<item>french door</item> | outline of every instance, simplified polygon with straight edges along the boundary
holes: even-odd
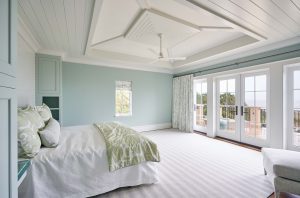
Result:
[[[202,80],[194,80],[194,114],[193,119],[194,117],[194,122],[193,129],[197,131],[203,132],[207,132],[207,83],[205,79],[200,79]]]
[[[218,78],[217,83],[217,110],[216,114],[217,122],[217,135],[222,137],[249,144],[259,146],[267,146],[269,141],[268,118],[269,89],[268,76],[268,72],[254,72],[256,73],[251,73],[228,76],[222,78]]]
[[[300,151],[300,66],[296,66],[288,69],[287,82],[287,94],[286,98],[287,120],[286,126],[287,124],[287,148],[291,150],[293,150]]]

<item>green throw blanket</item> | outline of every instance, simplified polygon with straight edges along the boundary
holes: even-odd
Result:
[[[112,171],[122,168],[139,164],[146,161],[160,162],[160,157],[159,152],[156,144],[144,136],[140,134],[132,129],[121,125],[117,123],[112,122],[110,123],[95,123],[95,125],[99,130],[102,134],[106,142],[109,170]]]

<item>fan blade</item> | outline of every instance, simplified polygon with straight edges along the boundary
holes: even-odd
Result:
[[[160,58],[159,60],[165,61],[172,60],[184,60],[187,58],[185,57],[168,57],[164,58]]]
[[[220,27],[216,26],[200,26],[198,27],[202,30],[215,31],[221,31],[219,30],[228,31],[232,31],[235,30],[231,27],[222,27],[218,26]]]

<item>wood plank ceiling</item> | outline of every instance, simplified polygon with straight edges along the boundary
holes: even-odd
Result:
[[[72,55],[82,55],[85,49],[90,25],[94,2],[90,0],[18,0],[18,13],[20,17],[28,27],[33,35],[40,45],[42,49],[61,51],[62,52],[67,52]]]
[[[260,47],[282,41],[294,38],[299,38],[300,34],[300,0],[172,0],[135,0],[141,10],[147,8],[156,9],[162,11],[169,9],[169,14],[176,13],[176,9],[172,9],[172,4],[179,4],[189,9],[200,13],[204,10],[224,20],[231,27],[237,30],[252,32],[264,38],[255,43],[245,47],[239,47],[240,52]],[[91,27],[91,23],[93,16],[93,10],[104,11],[93,7],[98,4],[93,0],[18,0],[18,9],[19,17],[27,26],[36,40],[40,45],[41,49],[65,52],[70,56],[83,56],[85,51]],[[206,60],[202,53],[198,51],[183,61],[175,61],[170,64],[171,68],[186,66],[192,63],[199,63],[198,59]],[[205,19],[199,17],[199,21],[205,21]],[[114,16],[119,14],[111,12]],[[110,1],[108,0],[95,0],[98,1]],[[216,55],[211,55],[210,60]],[[101,29],[101,27],[95,28],[92,29]],[[234,53],[239,52],[235,49]],[[109,56],[113,58],[118,56]],[[190,16],[195,18],[196,15]]]

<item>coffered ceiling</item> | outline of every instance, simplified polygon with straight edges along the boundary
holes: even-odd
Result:
[[[169,0],[69,0],[19,0],[18,6],[19,20],[38,43],[38,52],[51,54],[60,53],[64,54],[65,60],[90,63],[94,64],[148,70],[170,72],[177,72],[203,66],[216,61],[221,61],[234,55],[250,52],[268,46],[280,47],[284,45],[300,42],[300,0]],[[161,43],[158,34],[162,35]]]

